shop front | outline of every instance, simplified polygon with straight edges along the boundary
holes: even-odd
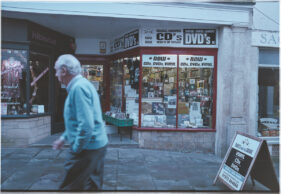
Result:
[[[123,38],[119,38],[112,40],[111,44],[112,58],[110,69],[110,110],[104,114],[120,119],[131,118],[134,124],[133,131],[133,138],[143,147],[161,149],[168,149],[184,151],[190,151],[195,149],[211,153],[214,148],[215,138],[216,106],[216,76],[218,43],[217,42],[217,29],[140,29],[125,34]]]
[[[279,33],[275,32],[271,32],[263,30],[257,31],[256,29],[253,33],[252,45],[256,47],[258,51],[257,77],[258,81],[257,92],[258,99],[257,108],[258,106],[257,131],[257,136],[261,138],[266,140],[269,146],[269,149],[272,155],[278,155],[280,142],[279,138],[280,126],[280,100],[279,102],[280,94],[279,88],[280,86],[280,69],[279,40]]]
[[[1,108],[2,130],[2,145],[15,146],[27,145],[51,134],[59,132],[63,129],[63,121],[62,114],[64,99],[66,94],[60,86],[54,75],[54,71],[53,67],[56,57],[63,53],[74,53],[69,43],[73,42],[73,38],[56,32],[29,21],[5,18],[1,18],[3,27],[2,33],[1,68]]]
[[[112,3],[60,3],[54,4],[50,2],[44,6],[38,2],[25,4],[19,3],[14,4],[4,3],[4,15],[23,18],[33,21],[37,20],[40,24],[51,27],[74,37],[77,47],[75,54],[81,62],[83,70],[83,76],[90,80],[96,88],[100,95],[104,115],[120,120],[131,119],[133,123],[133,139],[143,148],[163,149],[190,152],[194,151],[215,153],[223,158],[237,130],[257,137],[257,120],[256,116],[257,96],[255,77],[258,55],[257,49],[251,45],[251,33],[253,2],[244,4],[212,3]],[[36,101],[37,107],[26,102],[27,115],[33,116],[32,109],[42,112],[43,106],[45,115],[47,110],[51,113],[49,117],[61,121],[62,108],[54,109],[64,101],[66,93],[56,81],[54,77],[50,76],[48,81],[55,85],[43,94],[51,96],[47,104]],[[39,85],[39,81],[45,79],[47,72],[36,82],[30,85],[33,81],[31,73],[26,72],[27,85],[25,101],[30,101],[34,92],[35,84]],[[47,61],[46,52],[42,52],[38,49],[30,50],[30,42],[25,44],[28,58],[38,52],[46,55],[38,55],[38,60]],[[53,50],[58,47],[51,44],[55,42],[51,38],[49,43],[44,46],[51,49],[52,56],[49,63],[52,65],[58,55],[66,52]],[[65,6],[65,10],[58,9],[58,5]],[[19,35],[11,39],[17,42]],[[14,112],[12,108],[7,108],[7,112]],[[40,37],[42,45],[45,38]],[[49,72],[54,69],[49,66]],[[61,92],[54,92],[55,88]],[[70,26],[68,21],[72,21]]]

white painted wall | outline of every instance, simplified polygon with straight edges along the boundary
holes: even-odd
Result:
[[[257,1],[255,7],[254,5],[253,14],[253,29],[256,30],[262,30],[275,31],[279,31],[280,23],[280,2],[278,1]]]
[[[75,54],[88,54],[105,55],[100,53],[100,49],[99,45],[100,41],[106,41],[106,47],[107,45],[106,51],[106,55],[109,51],[109,45],[107,40],[96,39],[92,38],[91,39],[87,38],[77,38],[76,40],[76,44],[77,46]]]

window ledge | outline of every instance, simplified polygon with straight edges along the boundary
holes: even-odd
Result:
[[[50,116],[52,114],[48,113],[41,113],[43,114],[39,114],[25,115],[1,115],[1,119],[3,120],[4,119],[24,119],[33,118],[46,116]]]
[[[271,144],[269,145],[276,144],[280,144],[280,141],[279,136],[274,136],[276,137],[260,137],[261,139],[266,140],[267,144]]]
[[[216,132],[216,130],[215,129],[207,128],[195,128],[197,129],[191,128],[155,128],[149,127],[151,128],[147,127],[133,127],[134,130],[143,131],[165,131],[182,132]]]

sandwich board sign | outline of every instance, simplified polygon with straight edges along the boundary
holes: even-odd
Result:
[[[270,156],[266,141],[256,137],[251,136],[247,134],[239,132],[236,133],[223,161],[215,179],[214,185],[218,179],[224,183],[228,187],[232,190],[241,191],[246,183],[248,177],[251,176],[254,185],[254,180],[256,180],[273,191],[279,191],[279,185],[274,169]]]

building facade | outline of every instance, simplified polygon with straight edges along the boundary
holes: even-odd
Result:
[[[143,148],[174,150],[188,152],[192,151],[213,152],[220,156],[224,155],[236,131],[241,131],[248,134],[265,138],[274,145],[279,145],[279,127],[267,127],[263,118],[272,118],[277,126],[279,122],[279,103],[279,90],[279,82],[263,80],[265,73],[262,69],[265,64],[275,65],[274,76],[279,72],[279,60],[272,63],[262,61],[272,55],[276,56],[276,52],[279,48],[279,42],[265,50],[261,42],[266,38],[271,39],[271,33],[279,41],[279,30],[266,29],[257,27],[261,17],[267,17],[262,14],[258,17],[257,12],[267,14],[266,10],[260,10],[264,5],[259,8],[255,8],[259,3],[234,4],[230,3],[83,3],[65,3],[63,11],[59,8],[61,3],[48,3],[43,10],[41,4],[32,2],[27,4],[17,3],[12,6],[8,3],[3,3],[2,8],[3,12],[2,17],[31,20],[75,39],[75,54],[81,61],[84,75],[94,84],[100,94],[104,113],[120,119],[128,117],[134,120],[133,137]],[[8,125],[4,125],[7,119],[2,115],[2,131],[6,131]],[[73,28],[62,24],[71,19]],[[263,98],[269,99],[265,108]],[[82,27],[81,31],[71,29]],[[273,92],[274,100],[269,98]],[[5,40],[2,35],[2,45]],[[271,45],[273,40],[267,40]],[[268,34],[262,36],[263,31]],[[34,18],[35,14],[41,17]],[[277,75],[275,79],[280,80]],[[261,93],[266,90],[266,94]],[[279,8],[275,6],[274,10]]]

